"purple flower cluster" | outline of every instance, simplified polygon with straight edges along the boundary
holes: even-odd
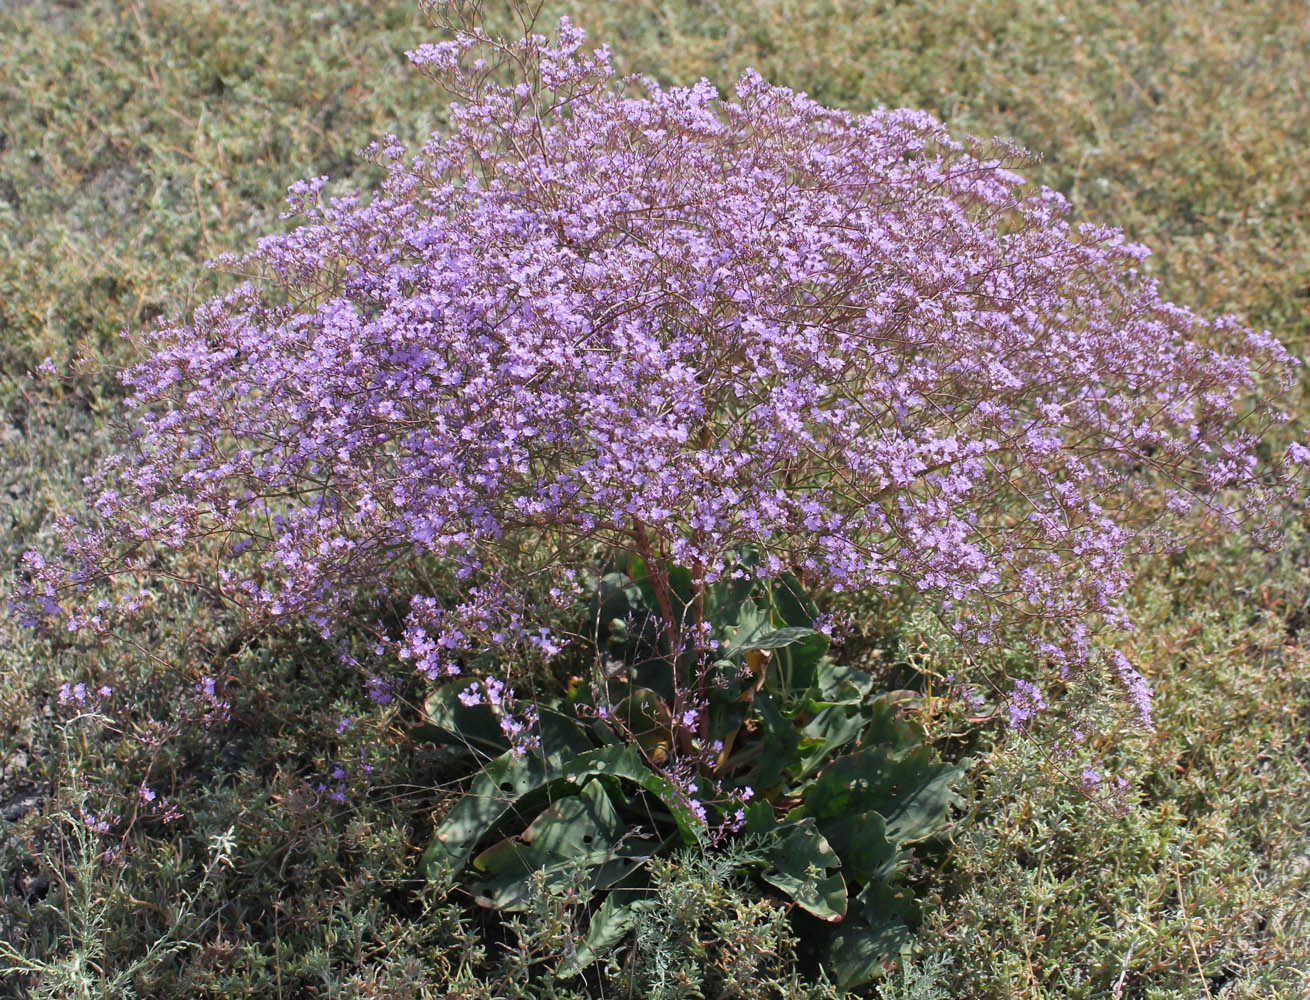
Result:
[[[1033,683],[1017,679],[1014,683],[1014,690],[1009,702],[1009,719],[1012,728],[1021,731],[1027,731],[1031,720],[1048,707],[1043,698],[1040,689]]]
[[[558,650],[524,602],[529,580],[554,579],[602,545],[641,553],[651,565],[691,567],[697,587],[733,571],[743,545],[759,550],[761,578],[791,569],[833,590],[912,588],[933,596],[966,643],[1042,634],[1041,656],[1063,671],[1095,661],[1094,629],[1116,621],[1136,556],[1175,544],[1183,520],[1204,507],[1235,528],[1258,529],[1271,502],[1291,490],[1286,461],[1262,467],[1255,450],[1264,426],[1284,418],[1270,401],[1292,384],[1294,361],[1273,337],[1166,302],[1139,267],[1147,252],[1114,230],[1072,225],[1060,194],[1023,183],[1012,148],[954,139],[929,115],[912,110],[836,111],[746,72],[729,98],[704,81],[684,89],[615,78],[605,49],[585,50],[583,34],[564,20],[554,37],[494,38],[473,29],[409,55],[457,96],[447,128],[411,154],[392,139],[372,149],[389,174],[375,195],[324,199],[322,178],[295,186],[288,201],[303,225],[236,262],[253,280],[146,339],[147,359],[124,375],[136,417],[130,448],[103,466],[87,518],[68,527],[64,559],[29,558],[31,611],[76,629],[107,630],[150,599],[143,584],[168,550],[212,545],[221,564],[207,585],[260,620],[299,617],[332,634],[363,592],[410,601],[408,625],[385,641],[432,678],[457,672],[473,649]],[[438,559],[460,593],[398,593],[403,571]],[[1149,688],[1125,659],[1108,664],[1149,718]]]
[[[534,704],[516,701],[514,690],[496,678],[488,676],[479,681],[474,681],[458,695],[459,701],[467,707],[482,705],[488,706],[497,720],[499,727],[515,753],[521,756],[536,745],[536,737],[539,721],[539,714]]]
[[[60,686],[58,693],[58,703],[62,706],[71,706],[84,707],[92,710],[96,709],[112,696],[114,690],[108,686],[102,686],[93,692],[89,692],[85,684],[79,683],[65,683]]]

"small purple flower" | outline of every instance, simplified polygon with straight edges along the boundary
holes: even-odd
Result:
[[[1112,651],[1110,657],[1122,685],[1127,692],[1142,726],[1148,729],[1154,728],[1152,714],[1153,692],[1148,682],[1129,662],[1123,654],[1117,651]]]
[[[527,635],[528,642],[535,646],[543,659],[548,661],[561,652],[568,644],[567,640],[561,641],[553,638],[547,629],[542,629],[537,633]]]
[[[708,824],[707,812],[703,803],[696,799],[689,799],[687,802],[687,807],[698,820],[703,827]]]
[[[82,809],[80,813],[83,824],[93,832],[104,835],[111,833],[115,825],[121,821],[121,817],[107,809],[99,813]]]
[[[1009,715],[1011,727],[1016,730],[1027,731],[1029,723],[1039,712],[1045,710],[1047,706],[1039,690],[1034,683],[1016,679],[1009,706]]]
[[[378,705],[386,705],[392,700],[393,696],[392,692],[393,686],[392,682],[380,677],[374,676],[368,678],[365,685],[368,697]]]

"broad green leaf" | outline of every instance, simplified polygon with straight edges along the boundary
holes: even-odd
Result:
[[[883,975],[913,941],[913,931],[902,921],[894,917],[869,919],[849,919],[834,928],[828,946],[825,967],[842,991],[853,989]]]
[[[868,722],[860,744],[862,748],[878,747],[898,753],[923,745],[924,734],[920,727],[905,718],[899,704],[885,693],[866,703]]]
[[[680,612],[690,606],[693,597],[692,590],[692,578],[690,570],[680,567],[670,567],[667,572],[668,582],[669,587],[672,592],[671,596],[675,606],[675,612]]]
[[[835,928],[827,950],[825,965],[843,991],[855,988],[883,974],[889,965],[900,957],[913,942],[913,928],[919,921],[918,905],[908,888],[891,886],[884,881],[869,884],[853,901],[847,919]]]
[[[589,781],[580,794],[558,801],[538,817],[521,837],[513,837],[498,843],[474,859],[474,867],[493,876],[474,887],[479,904],[505,910],[519,909],[528,903],[531,872],[544,872],[549,882],[581,878],[579,887],[589,895],[614,883],[648,858],[655,844],[647,840],[625,840],[625,829],[600,780]]]
[[[811,686],[820,662],[828,651],[830,644],[829,638],[812,627],[819,617],[819,610],[793,573],[784,573],[765,587],[765,596],[770,622],[781,630],[804,629],[806,633],[789,644],[778,655],[778,675],[785,694],[789,697],[802,693]]]
[[[539,815],[522,835],[502,842],[475,858],[473,864],[476,869],[497,875],[513,871],[523,873],[563,862],[600,861],[612,856],[624,831],[623,825],[602,784],[590,780],[579,794],[559,800]],[[508,843],[509,851],[501,849]]]
[[[811,628],[795,627],[787,627],[761,632],[753,638],[735,646],[735,650],[739,651],[760,650],[775,650],[790,646],[804,639],[821,634]]]
[[[737,622],[722,653],[728,658],[737,660],[753,640],[773,630],[766,616],[753,601],[745,601],[740,608]]]
[[[668,779],[652,770],[634,746],[614,744],[581,755],[563,770],[564,780],[576,783],[591,775],[609,775],[627,780],[656,796],[670,812],[685,844],[698,843],[705,835],[704,827],[687,803],[685,797]]]
[[[474,778],[468,790],[438,825],[431,843],[421,861],[421,869],[430,877],[435,867],[445,863],[457,871],[463,868],[476,843],[494,830],[517,808],[530,806],[524,799],[547,796],[562,781],[561,767],[532,754],[518,756],[511,752],[507,752],[486,765]]]
[[[819,832],[812,817],[807,817],[799,822],[780,827],[774,832],[778,842],[769,854],[770,867],[761,874],[764,880],[783,892],[805,910],[827,922],[840,921],[846,911],[847,887],[840,870],[840,861],[825,838]]]
[[[816,637],[828,641],[811,627],[793,627],[775,628],[765,613],[753,602],[748,601],[742,604],[737,625],[730,638],[724,653],[728,658],[737,659],[744,653],[754,650],[781,650]]]
[[[812,687],[818,666],[824,659],[830,644],[829,637],[812,629],[811,634],[792,643],[778,651],[778,671],[780,682],[789,697],[799,696]]]
[[[539,742],[539,753],[554,764],[559,765],[566,760],[594,749],[596,742],[589,722],[584,723],[573,715],[558,711],[548,705],[538,704],[538,720],[534,730]]]
[[[878,812],[870,810],[865,812],[842,816],[829,820],[821,825],[822,831],[843,862],[843,870],[852,881],[861,885],[891,876],[903,859],[899,846],[887,837],[886,823]]]
[[[425,709],[429,723],[410,730],[411,737],[441,744],[459,744],[483,756],[504,754],[509,748],[497,718],[491,708],[484,704],[467,706],[458,697],[476,682],[476,678],[462,678],[442,686],[426,700]],[[593,749],[594,742],[587,734],[587,728],[574,717],[547,705],[538,705],[537,737],[544,757],[558,760]]]
[[[557,802],[544,812],[528,827],[521,839],[531,847],[534,856],[544,861],[608,856],[615,848],[624,827],[601,782],[589,781],[578,796]]]
[[[605,890],[640,869],[649,859],[649,849],[639,850],[634,846],[629,849],[634,856],[620,855],[593,865],[570,862],[563,862],[517,873],[513,872],[477,882],[469,886],[476,903],[485,908],[511,912],[523,910],[531,904],[532,872],[539,870],[547,884],[573,885],[584,898]]]
[[[730,661],[723,660],[714,664],[710,679],[709,709],[710,713],[710,738],[725,744],[724,757],[730,752],[734,738],[750,713],[753,688],[748,682],[742,679],[740,673]]]
[[[440,823],[420,866],[429,875],[442,863],[460,871],[477,843],[515,812],[530,812],[539,799],[549,800],[576,791],[587,778],[597,775],[609,775],[631,781],[659,798],[668,809],[685,843],[696,843],[704,836],[704,828],[681,793],[670,781],[652,770],[634,746],[613,744],[577,755],[563,764],[530,754],[518,757],[509,752],[488,763],[474,779],[468,791]]]
[[[886,836],[897,846],[924,838],[940,831],[955,797],[951,787],[960,772],[960,767],[940,762],[929,747],[921,745],[898,757],[881,748],[863,749],[839,758],[822,770],[804,796],[804,811],[819,820],[822,829],[828,822],[873,810],[881,814],[886,822]]]
[[[778,626],[811,627],[819,617],[818,608],[793,573],[787,572],[768,584],[766,588],[771,617]]]
[[[837,663],[829,658],[824,658],[817,666],[815,681],[820,700],[831,702],[865,701],[873,691],[875,681],[872,674]]]
[[[609,955],[635,925],[637,914],[635,910],[646,902],[647,893],[636,889],[616,889],[608,893],[593,915],[586,935],[578,946],[574,955],[565,959],[555,973],[560,979],[577,975],[601,958]]]
[[[805,777],[832,757],[835,751],[859,738],[865,727],[867,718],[862,706],[855,704],[825,704],[810,701],[806,706],[813,714],[809,722],[800,729],[799,753],[791,772],[796,779]]]
[[[721,640],[728,638],[728,633],[739,621],[742,606],[748,600],[758,587],[757,581],[752,576],[739,579],[723,579],[705,589],[705,612],[714,629],[714,637]]]
[[[746,823],[743,831],[749,835],[763,836],[772,833],[776,826],[776,820],[772,806],[767,801],[757,798],[744,808]]]
[[[758,694],[754,702],[760,727],[754,738],[759,741],[761,749],[754,781],[760,790],[772,789],[781,784],[785,773],[796,759],[801,738],[791,718],[783,714],[776,698],[766,693]]]

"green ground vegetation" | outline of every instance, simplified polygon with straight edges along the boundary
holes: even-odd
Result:
[[[403,677],[390,704],[378,708],[318,641],[302,634],[249,635],[203,596],[164,592],[151,634],[102,648],[42,643],[5,621],[0,637],[0,995],[53,997],[513,997],[610,995],[616,982],[647,997],[833,995],[797,974],[794,940],[782,915],[712,855],[681,855],[655,873],[652,890],[668,900],[610,980],[548,987],[533,973],[568,947],[579,925],[575,902],[543,884],[515,928],[494,927],[443,889],[415,878],[415,864],[462,773],[445,752],[401,739],[422,691]],[[913,956],[873,992],[887,998],[1281,998],[1310,996],[1310,560],[1302,511],[1288,511],[1285,550],[1260,554],[1204,529],[1189,553],[1147,568],[1132,598],[1141,624],[1131,650],[1157,690],[1159,729],[1146,735],[1107,713],[1091,745],[1056,760],[1046,743],[923,713],[928,730],[976,758],[950,850],[919,865],[914,885],[931,902]],[[11,0],[0,8],[0,574],[11,575],[24,548],[50,542],[54,516],[75,506],[82,478],[107,446],[118,393],[108,371],[130,358],[118,332],[188,308],[225,282],[202,262],[278,229],[284,189],[298,178],[328,173],[342,187],[367,186],[375,177],[354,151],[384,132],[412,141],[440,125],[441,96],[406,66],[402,51],[433,36],[414,0],[239,0],[219,5],[180,0]],[[880,104],[924,107],[960,131],[1013,137],[1038,154],[1027,174],[1068,194],[1082,219],[1121,226],[1156,252],[1150,263],[1171,298],[1211,313],[1234,311],[1304,353],[1310,333],[1310,16],[1295,0],[1176,2],[760,0],[551,0],[544,17],[565,13],[614,48],[620,67],[678,83],[705,76],[725,87],[745,65],[828,103],[858,109]],[[909,609],[853,607],[879,636],[888,671],[923,687],[952,668]],[[1086,800],[1076,787],[1084,749],[1130,781],[1126,812]],[[77,719],[56,702],[60,683],[114,686],[113,710]],[[230,706],[231,722],[207,725],[179,710],[205,676]],[[46,356],[97,360],[75,381],[55,383],[30,373]],[[114,796],[144,783],[178,806],[177,821]],[[122,817],[112,841],[90,835],[80,812],[113,807]],[[341,767],[347,803],[331,801]]]

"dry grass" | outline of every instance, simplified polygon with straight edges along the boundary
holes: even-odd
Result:
[[[401,715],[375,710],[312,642],[291,635],[244,642],[219,613],[180,595],[150,641],[186,663],[183,671],[161,671],[119,649],[47,648],[8,624],[0,628],[0,807],[34,796],[38,808],[0,826],[0,933],[31,957],[63,961],[76,953],[70,927],[99,927],[108,966],[95,985],[149,952],[189,898],[186,932],[198,943],[130,976],[139,996],[529,996],[510,980],[475,977],[478,927],[405,880],[412,843],[420,842],[443,762],[414,759],[394,733]],[[92,378],[61,390],[26,374],[42,356],[86,351],[120,363],[119,329],[186,308],[217,285],[201,261],[277,228],[283,189],[297,178],[328,172],[350,187],[372,182],[352,152],[383,131],[414,140],[438,124],[439,99],[403,66],[402,51],[431,34],[412,0],[208,4],[183,0],[19,2],[0,12],[0,532],[7,568],[75,498],[115,407],[112,383]],[[1298,511],[1290,513],[1286,552],[1266,557],[1217,538],[1180,561],[1150,569],[1134,596],[1143,623],[1133,650],[1158,687],[1160,729],[1135,736],[1108,718],[1101,748],[1140,793],[1140,808],[1122,816],[1089,806],[1069,786],[1047,784],[1039,746],[998,738],[977,768],[976,810],[947,869],[922,875],[940,902],[920,941],[925,970],[917,997],[1310,997],[1310,673],[1302,643],[1310,630],[1310,557]],[[959,131],[1015,137],[1042,157],[1029,175],[1068,194],[1084,219],[1120,226],[1155,250],[1151,265],[1172,298],[1210,312],[1235,311],[1305,351],[1310,333],[1310,8],[1298,0],[1187,3],[1049,0],[939,0],[921,4],[854,0],[550,0],[614,48],[621,66],[680,83],[704,75],[726,87],[744,65],[838,106],[907,105],[929,109]],[[111,680],[135,706],[126,716],[141,727],[183,699],[202,673],[229,684],[236,724],[184,733],[154,758],[129,736],[67,729],[51,694],[61,680]],[[136,826],[110,864],[69,857],[59,813],[145,776],[185,807],[185,822]],[[311,807],[313,782],[347,757],[376,767],[373,789],[335,812]],[[77,923],[41,880],[41,857],[97,880],[96,917]],[[234,829],[230,860],[199,895],[211,835]],[[334,723],[346,714],[362,720],[339,739]],[[17,996],[40,982],[0,977]]]

